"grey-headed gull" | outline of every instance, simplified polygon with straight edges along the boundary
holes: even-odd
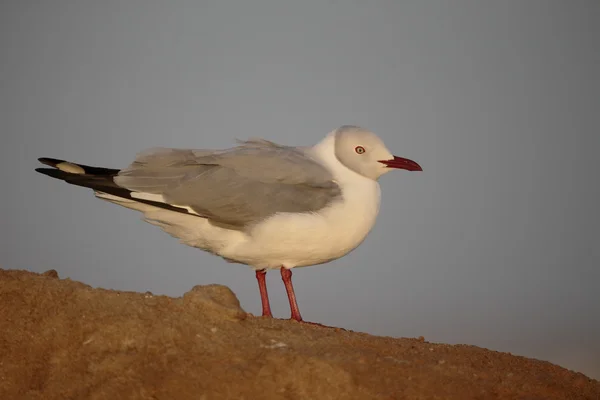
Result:
[[[374,225],[380,204],[380,189],[377,179],[392,169],[423,171],[417,162],[393,155],[375,133],[356,126],[341,126],[312,147],[289,147],[258,138],[244,141],[235,147],[223,150],[153,148],[137,155],[134,162],[122,170],[96,167],[50,158],[39,158],[40,162],[54,168],[40,168],[36,171],[72,184],[91,188],[98,198],[142,212],[146,221],[159,227],[183,243],[215,254],[230,262],[245,264],[255,269],[261,297],[263,316],[272,317],[265,279],[267,270],[279,268],[289,299],[292,320],[302,321],[292,285],[292,268],[322,264],[346,255],[363,241]]]

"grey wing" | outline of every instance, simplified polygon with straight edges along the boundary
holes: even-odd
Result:
[[[341,195],[340,189],[327,169],[310,158],[300,150],[275,144],[267,141],[254,140],[245,143],[241,146],[221,151],[167,149],[153,149],[139,155],[132,164],[114,179],[117,184],[130,190],[161,195],[168,204],[190,208],[195,212],[216,222],[241,228],[279,212],[314,212],[326,206]]]

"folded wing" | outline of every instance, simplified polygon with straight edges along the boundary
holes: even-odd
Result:
[[[129,190],[157,196],[170,205],[189,208],[199,215],[217,222],[240,228],[259,221],[276,213],[287,212],[315,212],[325,207],[342,195],[330,172],[300,149],[280,145],[264,140],[250,140],[232,149],[217,151],[178,149],[152,149],[141,153],[129,167],[121,171],[113,178],[116,184]]]

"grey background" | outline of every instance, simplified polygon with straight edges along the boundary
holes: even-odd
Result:
[[[383,203],[377,225],[363,245],[345,258],[319,267],[298,269],[293,276],[302,313],[309,320],[379,335],[414,337],[421,335],[434,342],[466,343],[551,361],[600,379],[600,327],[598,203],[600,27],[600,4],[596,1],[295,1],[7,1],[0,2],[1,223],[0,266],[38,271],[56,268],[60,275],[96,286],[179,296],[196,284],[221,283],[233,288],[247,312],[260,313],[259,294],[252,270],[184,246],[155,227],[140,221],[140,214],[96,199],[89,190],[64,184],[35,173],[36,157],[47,156],[110,167],[125,167],[139,150],[154,146],[224,148],[234,144],[234,139],[259,136],[287,144],[310,145],[341,124],[358,124],[378,133],[394,153],[420,162],[424,173],[396,172],[382,178]],[[267,276],[276,316],[289,317],[287,299],[277,271]]]

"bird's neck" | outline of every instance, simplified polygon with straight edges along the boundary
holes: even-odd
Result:
[[[372,225],[378,213],[380,204],[380,187],[377,181],[366,177],[355,172],[345,166],[335,156],[334,147],[335,139],[333,131],[311,149],[313,156],[327,168],[332,173],[334,180],[340,187],[344,201],[344,206],[337,209],[343,214],[341,218],[351,218],[359,219],[368,231]]]
[[[334,179],[341,187],[346,186],[366,185],[379,187],[377,182],[353,171],[341,163],[339,159],[335,155],[335,131],[333,131],[318,143],[310,149],[311,156],[327,168],[331,172],[334,177]]]

